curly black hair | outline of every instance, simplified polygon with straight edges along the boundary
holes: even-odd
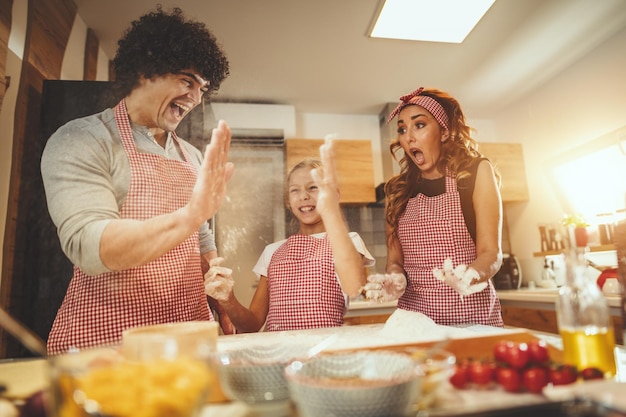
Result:
[[[159,4],[155,11],[147,13],[132,23],[118,43],[118,49],[113,62],[118,93],[122,96],[127,96],[138,83],[141,75],[146,78],[178,72],[185,69],[191,69],[198,72],[201,77],[209,82],[207,97],[219,89],[221,83],[229,74],[229,64],[215,37],[203,23],[186,20],[180,8],[173,8],[171,13],[165,13]]]

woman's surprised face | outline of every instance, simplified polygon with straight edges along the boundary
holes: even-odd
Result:
[[[422,106],[410,105],[402,109],[398,116],[397,127],[398,139],[406,155],[408,160],[413,162],[420,170],[424,178],[428,178],[433,179],[441,177],[442,173],[437,170],[437,163],[441,157],[442,145],[449,137],[449,132],[441,127],[435,118],[426,110]]]
[[[296,170],[291,173],[288,183],[288,196],[289,206],[292,212],[301,224],[312,225],[322,222],[321,217],[316,208],[318,194],[319,190],[312,176],[309,168],[302,168]]]

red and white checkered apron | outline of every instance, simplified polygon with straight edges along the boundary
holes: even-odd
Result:
[[[433,276],[432,272],[433,268],[442,268],[445,258],[451,258],[455,267],[460,264],[470,265],[476,258],[476,247],[468,231],[465,223],[455,179],[446,173],[446,193],[431,198],[420,194],[409,200],[406,209],[399,219],[398,234],[404,257],[404,266],[408,279],[406,291],[398,301],[398,308],[423,313],[440,325],[471,324],[481,324],[502,327],[501,307],[492,282],[481,292],[466,296],[462,300],[456,291]]]
[[[74,273],[62,305],[59,310],[48,339],[48,354],[64,353],[71,348],[82,348],[120,343],[123,330],[131,327],[172,322],[213,319],[204,291],[198,234],[197,232],[159,258],[145,265],[122,271],[90,276],[74,266]],[[114,109],[122,143],[129,159],[131,176],[128,194],[120,212],[121,218],[143,220],[174,211],[188,203],[197,176],[196,171],[182,147],[185,161],[171,160],[158,155],[137,152],[128,118],[125,104],[122,100]],[[174,140],[179,140],[172,132]]]
[[[331,245],[327,237],[321,238],[298,234],[290,237],[275,251],[270,262],[267,279],[269,298],[269,308],[266,325],[266,331],[277,331],[342,326],[346,307],[343,293],[336,276]]]

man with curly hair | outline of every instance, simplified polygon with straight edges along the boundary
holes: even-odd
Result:
[[[216,213],[225,196],[226,184],[233,172],[233,164],[227,161],[230,142],[230,130],[224,121],[219,122],[204,153],[176,136],[175,130],[184,117],[201,102],[204,96],[216,91],[229,72],[228,62],[212,33],[201,23],[187,20],[179,8],[166,13],[160,6],[132,23],[120,41],[114,61],[117,87],[124,98],[114,107],[93,115],[71,121],[57,130],[48,141],[42,157],[41,166],[49,212],[57,228],[62,248],[74,265],[73,276],[48,338],[48,354],[59,354],[70,350],[119,343],[123,331],[131,327],[171,322],[213,319],[204,290],[203,273],[216,253],[212,233],[206,221]]]

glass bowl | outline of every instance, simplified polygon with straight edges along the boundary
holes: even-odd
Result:
[[[49,357],[51,373],[52,403],[52,416],[59,417],[109,416],[122,417],[160,417],[166,415],[170,417],[191,417],[199,415],[200,411],[205,404],[210,384],[210,374],[206,361],[185,357],[139,361],[128,360],[117,348],[98,348]]]

